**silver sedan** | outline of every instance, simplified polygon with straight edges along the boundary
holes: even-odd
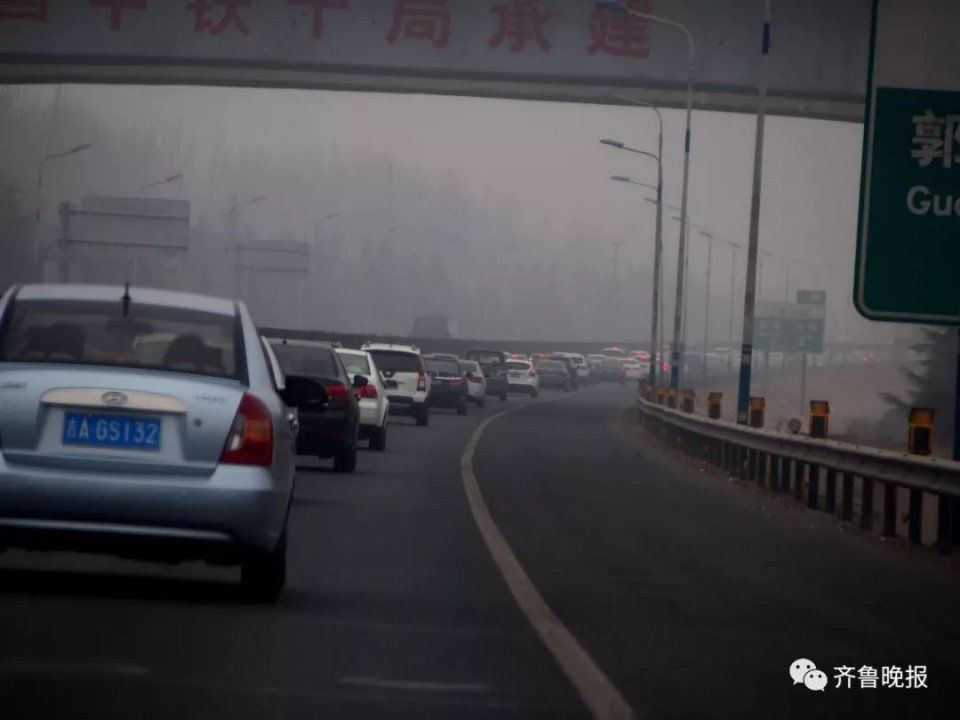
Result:
[[[111,286],[29,285],[10,289],[0,300],[0,530],[0,547],[91,551],[136,558],[166,560],[202,559],[214,563],[241,564],[241,583],[255,597],[268,601],[277,599],[285,581],[287,520],[293,491],[296,406],[323,405],[324,389],[303,378],[284,378],[269,350],[260,340],[247,309],[239,302],[183,293]]]

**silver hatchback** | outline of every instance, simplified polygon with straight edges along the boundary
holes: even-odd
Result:
[[[241,582],[253,596],[274,601],[284,585],[287,521],[293,490],[296,405],[324,404],[324,389],[298,378],[284,378],[242,303],[192,294],[116,286],[30,285],[9,290],[0,301],[0,546],[102,552],[123,557],[164,560],[202,559],[214,563],[241,564]]]

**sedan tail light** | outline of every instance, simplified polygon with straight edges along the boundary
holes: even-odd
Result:
[[[350,400],[350,393],[344,385],[337,383],[335,384],[327,385],[325,389],[326,389],[330,405],[337,406],[347,405]]]
[[[529,372],[529,376],[531,377],[535,377],[537,376],[537,372],[535,369],[531,369]]]
[[[369,383],[359,389],[358,393],[358,397],[362,399],[377,399],[378,395],[375,385]]]
[[[246,392],[242,397],[220,458],[220,463],[266,466],[271,465],[273,453],[273,427],[270,411],[262,401]]]
[[[426,391],[426,374],[421,371],[418,376],[417,391]]]
[[[454,378],[449,381],[450,386],[458,387],[462,386],[464,384],[464,380],[461,378]]]

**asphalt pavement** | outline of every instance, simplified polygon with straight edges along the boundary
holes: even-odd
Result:
[[[8,552],[0,556],[0,718],[581,718],[589,715],[575,688],[517,608],[476,528],[460,477],[461,453],[480,422],[506,407],[525,406],[492,422],[481,436],[474,458],[475,475],[494,520],[546,602],[642,718],[934,717],[958,711],[960,574],[955,563],[879,542],[831,519],[737,483],[661,447],[624,420],[630,390],[605,384],[539,403],[513,396],[463,417],[437,410],[426,429],[400,418],[390,426],[387,453],[363,452],[355,475],[334,474],[320,461],[299,472],[289,537],[290,569],[287,589],[277,606],[250,605],[240,598],[236,570],[198,565],[161,566],[79,555]],[[835,689],[833,666],[927,665],[929,689]],[[811,659],[832,678],[822,694],[791,684],[787,666],[799,656]]]

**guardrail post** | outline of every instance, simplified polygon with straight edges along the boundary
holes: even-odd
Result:
[[[796,461],[794,469],[794,499],[800,503],[803,499],[803,493],[804,477],[806,468],[806,464],[801,461]]]
[[[923,494],[921,490],[917,488],[910,488],[909,493],[908,518],[908,538],[911,543],[917,544],[921,543],[922,533],[922,500]]]
[[[767,467],[768,457],[767,453],[760,451],[756,451],[755,456],[756,465],[757,465],[755,476],[756,482],[759,487],[762,487],[766,485],[767,475]]]
[[[781,462],[780,477],[781,481],[780,488],[781,492],[786,493],[790,493],[791,477],[793,470],[793,461],[787,457],[782,457]]]
[[[885,536],[894,536],[896,533],[896,500],[897,488],[892,482],[884,482],[884,498],[883,525],[882,534]]]
[[[826,471],[826,494],[825,509],[827,512],[834,513],[836,509],[836,470],[828,467]]]
[[[955,499],[950,496],[944,495],[937,495],[938,507],[937,546],[938,552],[942,554],[948,554],[952,551],[953,539],[953,506]]]
[[[817,509],[819,504],[819,481],[820,469],[819,465],[814,464],[810,464],[808,468],[807,499],[807,506],[812,509]]]
[[[781,458],[772,454],[770,457],[769,480],[769,486],[771,490],[776,491],[780,490],[780,476]]]
[[[853,516],[854,477],[852,473],[844,472],[842,475],[842,498],[841,519],[848,521],[852,520]]]
[[[873,516],[874,482],[872,478],[862,477],[862,488],[861,509],[860,528],[866,530],[871,530],[873,526]]]

